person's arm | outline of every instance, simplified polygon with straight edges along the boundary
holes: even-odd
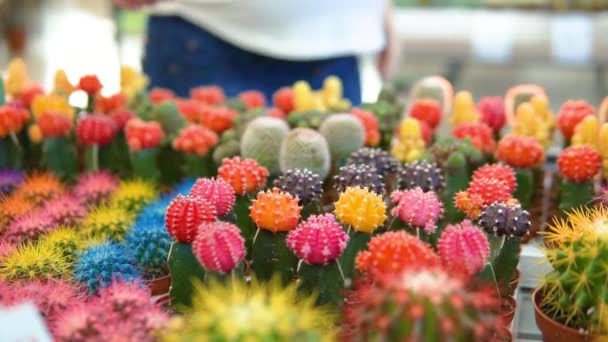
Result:
[[[393,16],[394,7],[391,0],[385,0],[384,21],[384,28],[386,45],[380,53],[378,57],[378,68],[381,75],[384,80],[388,79],[395,74],[398,69],[400,52],[400,42],[394,27]]]

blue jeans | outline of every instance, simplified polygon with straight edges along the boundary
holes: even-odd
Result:
[[[307,80],[315,90],[320,88],[324,79],[331,74],[342,78],[344,94],[355,106],[361,103],[360,80],[356,56],[349,56],[310,61],[287,61],[261,55],[243,50],[211,34],[202,28],[179,17],[169,16],[151,16],[148,23],[147,36],[142,70],[150,77],[150,87],[164,87],[172,90],[182,97],[188,96],[189,89],[203,85],[220,85],[228,96],[234,96],[245,90],[258,90],[264,93],[269,102],[272,98],[272,94],[280,87],[293,85],[298,80]]]

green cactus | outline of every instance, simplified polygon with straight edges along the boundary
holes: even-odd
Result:
[[[69,180],[74,180],[76,176],[78,168],[78,164],[76,146],[69,135],[65,137],[53,137],[44,139],[42,146],[42,164],[54,173],[58,177]]]
[[[255,109],[240,113],[233,119],[233,125],[232,130],[236,139],[240,139],[244,133],[249,123],[256,118],[266,116],[266,110],[259,108],[261,109]]]
[[[532,197],[534,190],[534,174],[533,169],[529,168],[515,168],[515,171],[517,183],[517,187],[514,196],[521,204],[525,208],[529,208]]]
[[[328,143],[332,158],[335,164],[346,159],[354,152],[363,146],[365,139],[365,132],[362,123],[357,118],[350,114],[333,114],[324,120],[318,131],[324,136]]]
[[[243,158],[248,158],[256,160],[262,166],[267,168],[271,174],[276,174],[280,171],[279,164],[279,153],[282,142],[289,132],[289,128],[283,120],[271,117],[259,117],[249,123],[241,139],[240,151]]]
[[[202,282],[205,277],[205,271],[192,252],[192,245],[178,242],[173,242],[169,251],[168,258],[168,265],[170,272],[172,281],[172,285],[170,289],[171,304],[174,309],[180,311],[186,310],[192,303],[194,288],[194,282],[197,280]]]
[[[213,161],[216,165],[220,165],[223,159],[238,156],[240,155],[240,145],[239,140],[235,139],[224,142],[222,142],[217,146],[216,146],[212,154]]]
[[[307,169],[324,179],[328,176],[330,168],[331,160],[328,144],[324,137],[319,133],[313,130],[305,128],[298,128],[291,131],[284,140],[280,148],[279,161],[280,168],[282,172],[292,169]]]
[[[286,119],[289,125],[293,128],[306,128],[317,129],[321,124],[327,115],[319,111],[313,110],[314,111],[300,112],[293,112],[288,115]]]
[[[187,124],[186,120],[179,112],[177,107],[175,103],[171,101],[166,101],[162,103],[153,106],[152,111],[150,115],[150,120],[156,121],[160,123],[166,135],[170,139],[176,136],[182,128],[184,128]]]
[[[589,333],[599,335],[607,335],[606,327],[601,324],[601,320],[607,318],[600,308],[608,303],[608,284],[605,279],[608,272],[608,237],[607,233],[608,212],[602,206],[591,209],[571,212],[566,220],[557,221],[545,234],[545,240],[552,248],[545,248],[545,253],[553,269],[544,278],[542,284],[542,299],[540,306],[545,314],[557,321],[569,327]]]

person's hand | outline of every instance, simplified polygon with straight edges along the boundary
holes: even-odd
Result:
[[[380,74],[384,80],[387,80],[397,72],[399,66],[400,48],[400,41],[393,24],[392,15],[392,10],[391,1],[387,1],[387,6],[385,16],[384,28],[386,44],[383,50],[379,53],[377,63]]]
[[[132,10],[138,9],[143,6],[148,5],[154,4],[157,0],[113,0],[114,5],[121,8]]]

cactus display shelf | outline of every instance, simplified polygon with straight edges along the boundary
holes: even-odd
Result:
[[[533,238],[544,244],[552,269],[537,292],[538,327],[561,326],[591,336],[608,334],[605,258],[608,190],[603,187],[608,165],[608,124],[590,103],[579,100],[565,102],[554,116],[543,88],[526,84],[506,90],[506,95],[477,99],[469,91],[457,90],[443,77],[431,76],[414,83],[406,99],[385,86],[377,101],[354,108],[343,96],[341,80],[329,76],[319,90],[302,81],[278,90],[271,100],[254,90],[228,95],[218,86],[197,86],[185,99],[166,89],[146,89],[147,78],[128,67],[121,68],[121,91],[108,97],[96,75],[86,75],[73,84],[62,70],[56,72],[53,89],[44,89],[28,78],[26,64],[15,59],[0,84],[0,308],[10,308],[27,300],[34,303],[55,341],[103,341],[123,339],[138,341],[230,341],[341,340],[510,341],[513,312],[520,304],[512,297],[520,276],[517,268],[523,243]],[[86,106],[73,108],[68,97],[77,90],[87,94]],[[562,134],[566,143],[556,155],[550,149],[555,135]],[[555,340],[565,337],[555,328],[545,337]]]

